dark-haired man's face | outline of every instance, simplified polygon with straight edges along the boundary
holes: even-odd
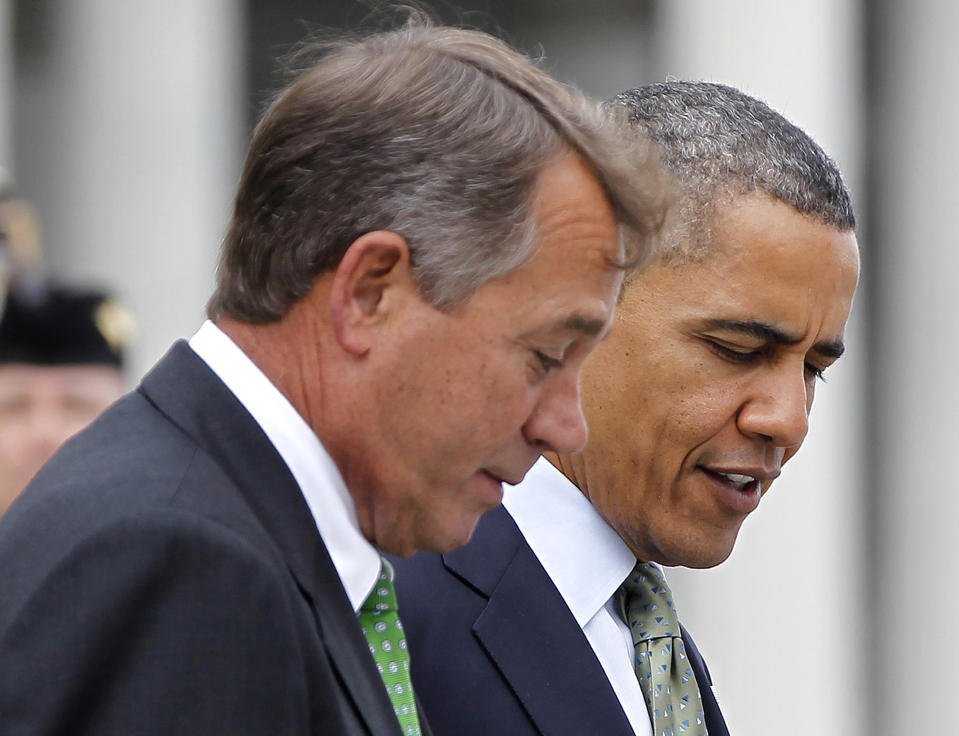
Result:
[[[711,249],[705,260],[679,265],[652,265],[625,288],[612,335],[589,360],[583,374],[583,404],[592,435],[583,454],[561,459],[568,473],[640,559],[691,567],[715,566],[730,554],[741,524],[805,439],[816,383],[841,352],[843,335],[858,277],[858,250],[853,232],[841,232],[762,194],[743,197],[717,217]]]
[[[69,365],[43,366],[28,364],[0,364],[0,516],[39,469],[65,440],[87,425],[122,393],[122,378],[119,370],[110,365]]]

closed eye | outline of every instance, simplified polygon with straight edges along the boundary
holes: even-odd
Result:
[[[730,360],[741,363],[749,363],[759,359],[765,355],[766,351],[762,349],[752,350],[736,350],[720,343],[712,341],[707,341],[711,348],[721,356]],[[821,368],[809,362],[805,362],[804,365],[807,375],[814,379],[824,382],[826,381],[824,374],[826,368]]]
[[[553,357],[539,350],[532,351],[540,363],[542,369],[546,372],[563,368],[564,364],[562,360]]]
[[[722,357],[736,362],[747,363],[757,360],[763,356],[764,352],[761,350],[736,350],[714,341],[708,340],[707,342],[711,349]]]

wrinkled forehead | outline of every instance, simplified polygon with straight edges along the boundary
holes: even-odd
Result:
[[[725,209],[718,209],[708,226],[693,229],[703,246],[683,257],[660,258],[629,278],[621,304],[640,299],[657,309],[674,310],[680,305],[697,312],[714,311],[715,317],[728,320],[760,320],[769,324],[781,323],[793,333],[820,329],[841,336],[859,277],[858,245],[853,231],[844,231],[768,196],[748,196],[731,201]],[[681,235],[681,229],[674,230],[665,237]]]
[[[793,227],[798,223],[818,228],[821,235],[841,235],[849,239],[858,255],[858,246],[854,230],[838,226],[813,213],[805,213],[765,190],[752,188],[744,182],[732,179],[721,182],[686,183],[679,186],[678,193],[670,205],[649,263],[683,264],[700,262],[722,251],[724,245],[758,229],[765,231]]]

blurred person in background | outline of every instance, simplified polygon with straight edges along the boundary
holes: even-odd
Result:
[[[678,190],[650,262],[625,283],[613,332],[584,367],[582,393],[591,436],[583,453],[545,453],[521,484],[507,491],[503,506],[484,515],[469,545],[444,555],[422,553],[396,563],[400,603],[414,660],[413,680],[437,736],[632,734],[719,736],[729,734],[702,658],[680,622],[662,567],[711,568],[729,557],[741,525],[805,439],[816,383],[843,352],[843,336],[858,278],[859,262],[852,204],[837,167],[807,135],[764,104],[728,86],[693,82],[668,82],[625,92],[609,103],[612,110],[627,114],[630,131],[651,137]],[[773,668],[756,676],[776,677]]]
[[[446,551],[467,542],[481,513],[501,503],[503,482],[518,482],[543,451],[574,452],[587,441],[578,392],[582,363],[610,329],[624,270],[644,254],[649,231],[661,220],[661,182],[654,166],[642,177],[595,106],[489,35],[414,22],[395,30],[337,43],[278,95],[256,128],[240,181],[205,322],[189,341],[177,342],[141,383],[51,458],[0,522],[0,717],[5,732],[28,734],[302,734],[412,736],[428,730],[409,684],[409,661],[392,591],[392,570],[381,552]]]
[[[55,450],[67,439],[89,423],[123,393],[123,358],[132,330],[132,317],[121,305],[102,291],[73,288],[51,283],[44,277],[39,219],[30,203],[17,193],[11,181],[0,170],[0,517]]]
[[[18,194],[11,180],[4,170],[0,168],[0,292],[5,293],[15,284],[35,284],[42,280],[42,256],[40,223],[35,210],[30,202]]]
[[[30,286],[15,285],[7,296],[0,321],[0,516],[5,511],[39,469],[65,440],[87,425],[123,393],[123,357],[132,327],[132,319],[125,309],[103,292],[43,284]]]

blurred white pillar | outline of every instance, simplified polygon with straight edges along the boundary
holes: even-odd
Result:
[[[26,148],[19,166],[31,168],[29,175],[44,221],[45,247],[52,270],[66,278],[103,283],[116,289],[135,313],[139,331],[129,376],[134,381],[176,337],[189,335],[202,320],[204,303],[210,292],[216,252],[224,230],[242,150],[244,75],[242,60],[242,4],[226,0],[127,0],[65,0],[46,5],[44,57],[37,62],[23,98],[33,127],[18,132]]]
[[[13,108],[13,70],[14,60],[13,55],[12,0],[0,0],[0,170],[4,170],[8,175],[12,175],[13,161],[12,162],[13,117],[11,112]]]
[[[818,386],[807,442],[745,525],[731,559],[714,571],[670,571],[682,617],[705,654],[732,732],[738,736],[865,736],[865,707],[863,609],[863,485],[861,432],[865,349],[856,317],[846,335],[847,355],[827,373],[828,384]],[[694,0],[671,0],[660,4],[660,74],[727,83],[760,98],[811,134],[840,165],[854,194],[861,189],[861,51],[859,3],[852,0],[810,0],[801,3],[731,0],[716,4]]]
[[[876,497],[881,505],[875,543],[877,734],[959,734],[959,710],[954,699],[959,641],[955,628],[959,617],[957,521],[959,517],[959,482],[952,462],[959,446],[959,382],[956,377],[959,354],[956,321],[959,244],[955,219],[959,200],[959,150],[956,143],[959,109],[957,92],[959,4],[920,0],[908,3],[882,2],[876,10],[878,23],[874,49],[877,134],[874,149],[877,170],[875,228],[881,247],[876,259],[877,299],[875,426]]]

